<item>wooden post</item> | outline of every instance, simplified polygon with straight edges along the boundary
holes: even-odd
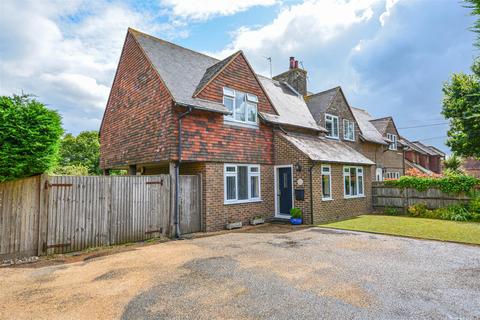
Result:
[[[177,204],[176,203],[176,196],[175,189],[177,184],[176,183],[176,166],[175,162],[170,162],[169,165],[170,187],[170,206],[169,221],[168,225],[169,227],[167,233],[170,238],[173,238],[175,235],[175,209]]]
[[[45,255],[46,253],[47,238],[48,218],[48,176],[44,174],[40,176],[39,197],[39,201],[38,228],[38,255]]]

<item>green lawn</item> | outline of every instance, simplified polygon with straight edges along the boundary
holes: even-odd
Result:
[[[362,215],[351,219],[319,225],[321,227],[325,227],[358,231],[362,231],[411,237],[446,241],[450,241],[474,244],[480,244],[480,223],[472,222],[459,222],[442,220],[419,218],[394,216],[374,215]]]

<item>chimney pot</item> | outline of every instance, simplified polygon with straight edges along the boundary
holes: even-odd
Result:
[[[298,60],[295,60],[295,64],[294,67],[297,68],[298,68]]]
[[[293,69],[294,68],[294,64],[295,58],[292,56],[289,61],[290,62],[289,67],[289,69]]]

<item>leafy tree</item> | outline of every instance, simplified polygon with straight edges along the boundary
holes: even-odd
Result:
[[[464,3],[464,7],[471,9],[471,15],[474,16],[480,16],[480,0],[465,0]],[[471,31],[477,33],[477,39],[475,43],[476,47],[480,47],[480,19],[477,19],[474,24],[472,28],[471,26]]]
[[[0,96],[0,181],[4,181],[17,178],[26,177],[45,172],[55,166],[58,158],[58,153],[60,142],[60,138],[63,132],[60,115],[55,111],[49,109],[29,95],[14,95],[10,97],[6,96]]]
[[[51,174],[56,175],[79,176],[85,176],[89,174],[88,167],[87,167],[83,165],[68,165],[64,166],[59,166],[54,169],[51,173]]]
[[[472,68],[473,74],[458,73],[453,75],[451,81],[445,84],[443,88],[444,97],[442,114],[450,121],[450,128],[448,132],[448,136],[447,145],[456,153],[464,157],[474,156],[475,157],[480,157],[480,60],[476,60]]]
[[[77,135],[76,137],[69,133],[64,136],[61,143],[60,154],[60,166],[64,167],[69,166],[83,166],[87,168],[89,174],[94,175],[98,175],[102,173],[101,169],[99,167],[99,149],[100,145],[97,131],[84,131]],[[62,168],[55,170],[58,172],[62,172]]]
[[[448,156],[444,161],[444,164],[445,168],[454,172],[459,171],[462,161],[460,157],[459,158],[456,154],[452,154],[449,158]]]

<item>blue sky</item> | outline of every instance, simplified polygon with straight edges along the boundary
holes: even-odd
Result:
[[[241,48],[257,72],[270,75],[266,57],[272,57],[273,74],[285,71],[288,66],[288,57],[294,56],[303,63],[308,72],[308,90],[316,93],[341,84],[351,105],[366,109],[375,117],[393,115],[402,135],[413,140],[419,139],[448,151],[444,143],[448,126],[441,115],[442,85],[455,72],[468,72],[473,58],[479,53],[473,46],[474,34],[467,30],[475,21],[461,2],[454,0],[319,0],[299,1],[265,0],[201,0],[116,1],[112,0],[28,1],[2,0],[0,7],[0,94],[31,93],[62,114],[65,129],[75,134],[83,130],[98,129],[118,61],[126,31],[129,26],[198,51],[222,58]]]

